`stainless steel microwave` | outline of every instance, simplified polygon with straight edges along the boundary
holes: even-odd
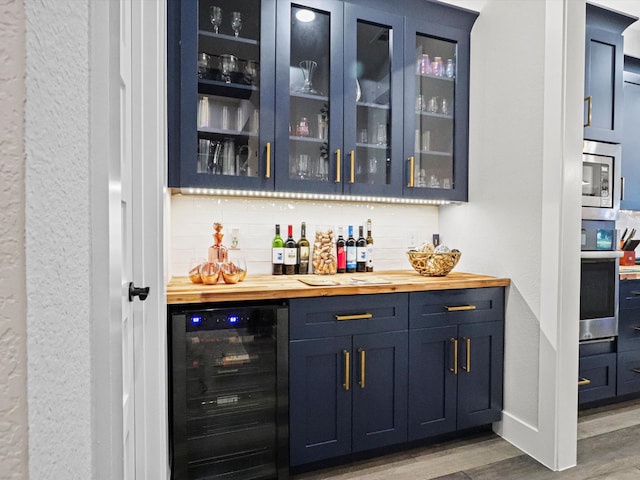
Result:
[[[620,175],[621,149],[619,145],[588,141],[584,141],[583,150],[582,175],[582,218],[592,220],[614,220],[618,219],[621,192],[620,187],[621,180]]]

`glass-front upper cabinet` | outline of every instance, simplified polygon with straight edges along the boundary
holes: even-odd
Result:
[[[344,174],[344,191],[351,194],[400,196],[402,192],[401,186],[402,172],[402,134],[403,48],[404,18],[353,4],[345,4],[344,54],[345,58],[344,113],[344,147],[345,151]]]
[[[405,72],[405,151],[407,167],[405,171],[405,196],[467,201],[468,131],[468,62],[469,54],[468,33],[445,26],[409,21],[405,45],[406,62],[409,67]]]
[[[342,73],[342,38],[343,2],[310,0],[302,3],[278,1],[277,19],[279,27],[277,35],[276,74],[276,190],[329,193],[338,193],[342,191]]]
[[[170,169],[170,186],[186,186],[212,188],[240,188],[273,189],[273,95],[274,81],[273,56],[275,41],[273,28],[264,28],[275,23],[275,2],[271,0],[199,0],[195,2],[182,2],[181,14],[180,117],[180,170]]]

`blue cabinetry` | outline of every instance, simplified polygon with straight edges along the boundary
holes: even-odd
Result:
[[[421,0],[404,0],[392,3],[380,0],[305,0],[301,2],[262,0],[257,4],[248,0],[184,0],[168,9],[169,53],[168,105],[169,119],[169,187],[221,188],[397,197],[404,196],[467,201],[469,45],[470,30],[478,14],[459,8]],[[214,4],[223,8],[222,22],[217,33],[209,15]],[[241,12],[243,23],[237,37],[231,29],[230,17],[233,11]]]
[[[621,173],[623,180],[620,208],[628,210],[640,210],[640,137],[637,132],[640,121],[640,59],[625,56],[625,69],[623,77],[624,81],[624,103],[623,110],[624,116],[622,146],[622,166]]]
[[[617,363],[617,395],[622,395],[640,392],[640,281],[636,280],[621,281],[620,292],[619,329]]]
[[[416,293],[410,294],[409,369],[409,439],[413,440],[498,421],[501,417],[503,384],[503,326],[504,304],[503,291],[500,287],[473,290]]]
[[[637,19],[596,5],[586,4],[585,72],[585,84],[584,139],[613,143],[621,143],[622,139],[623,97],[623,41],[622,32]]]

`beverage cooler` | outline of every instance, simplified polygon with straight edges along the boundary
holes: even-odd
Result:
[[[245,302],[241,305],[221,304],[178,305],[169,307],[169,353],[170,455],[173,480],[186,480],[222,478],[235,480],[288,478],[288,388],[287,347],[288,309],[284,303],[253,304]]]

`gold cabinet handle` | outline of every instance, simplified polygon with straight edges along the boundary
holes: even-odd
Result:
[[[454,363],[453,368],[450,368],[450,371],[456,375],[458,374],[458,339],[456,338],[452,338],[449,340],[453,343],[454,355]]]
[[[353,320],[368,319],[373,317],[373,314],[369,313],[362,313],[364,314],[343,315],[335,315],[336,320],[341,321],[349,320]]]
[[[266,169],[265,178],[269,180],[271,173],[271,142],[267,142],[266,147]]]
[[[468,373],[470,373],[471,367],[471,363],[470,359],[471,355],[471,339],[469,338],[464,338],[466,345],[466,366],[462,368]]]
[[[592,122],[592,96],[587,96],[584,101],[587,101],[587,123],[583,126],[586,127],[591,126]]]
[[[409,181],[407,185],[408,188],[414,188],[414,180],[415,182],[414,173],[415,159],[413,155],[408,158],[409,162],[409,170],[410,168],[409,177]]]
[[[351,184],[355,183],[354,171],[355,167],[355,151],[351,149],[350,154],[350,178],[349,183]]]
[[[341,153],[340,149],[336,149],[336,163],[337,167],[336,168],[336,172],[335,183],[340,183],[341,181]]]
[[[580,377],[578,382],[578,386],[582,386],[589,385],[591,382],[592,381],[586,378]]]
[[[474,310],[477,309],[475,305],[463,305],[459,306],[447,306],[443,307],[449,312],[462,311]]]
[[[344,361],[345,365],[344,380],[343,387],[345,391],[348,391],[350,387],[350,352],[347,350],[343,350]]]
[[[365,350],[359,347],[358,351],[360,355],[360,379],[359,384],[362,389],[366,388],[365,387],[365,359],[366,357]]]

